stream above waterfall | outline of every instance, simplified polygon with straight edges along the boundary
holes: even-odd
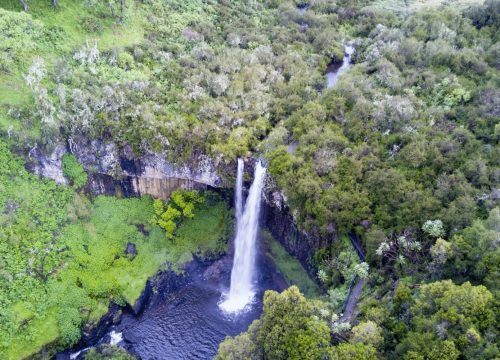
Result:
[[[352,44],[348,43],[345,47],[345,51],[344,56],[342,62],[332,62],[327,68],[326,74],[327,88],[331,88],[336,85],[340,75],[351,67],[351,57],[355,50]]]

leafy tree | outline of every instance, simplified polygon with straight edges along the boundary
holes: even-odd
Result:
[[[360,343],[353,344],[349,343],[343,343],[333,348],[332,353],[332,359],[347,360],[351,359],[360,360],[373,360],[377,359],[376,349],[370,345],[367,345]]]
[[[437,238],[444,235],[444,233],[443,224],[441,220],[427,220],[422,226],[422,230],[429,235],[433,237]]]
[[[419,293],[409,309],[412,318],[406,317],[411,330],[396,348],[396,352],[400,355],[416,352],[430,359],[442,359],[447,358],[456,359],[460,356],[470,352],[472,348],[477,349],[477,343],[481,337],[480,333],[485,334],[493,330],[494,322],[493,295],[483,286],[472,286],[469,282],[461,285],[455,285],[451,280],[445,280],[420,286]],[[483,351],[490,346],[486,340],[483,344]],[[408,304],[409,297],[407,291],[404,303]],[[468,340],[465,334],[470,333]]]
[[[195,207],[205,202],[205,198],[196,191],[186,191],[178,189],[171,194],[169,201],[165,204],[161,199],[156,199],[153,204],[155,215],[152,221],[165,230],[167,238],[172,239],[177,227],[184,218],[193,218]]]
[[[243,357],[254,359],[266,358],[279,359],[320,359],[329,357],[330,345],[330,331],[326,322],[320,318],[320,304],[314,301],[306,300],[297,287],[293,286],[279,294],[273,291],[266,291],[264,298],[264,307],[262,316],[251,325],[248,332],[233,339],[227,338],[220,346],[216,359],[235,359]]]
[[[463,279],[472,279],[478,282],[483,282],[493,290],[498,290],[498,268],[497,264],[500,257],[499,247],[495,245],[498,241],[499,234],[500,230],[498,224],[500,221],[500,212],[499,208],[493,208],[486,220],[476,220],[471,226],[456,234],[450,240],[451,246],[448,266],[446,268],[446,275]]]
[[[374,348],[378,348],[381,344],[383,342],[383,338],[381,334],[381,330],[377,324],[372,321],[368,321],[360,323],[352,328],[352,333],[349,341],[355,344],[360,343],[373,346]]]
[[[42,22],[34,19],[29,14],[13,12],[0,8],[0,36],[2,36],[2,41],[0,44],[0,73],[11,72],[16,70],[27,61],[31,60],[30,55],[38,49],[44,36],[45,30]]]

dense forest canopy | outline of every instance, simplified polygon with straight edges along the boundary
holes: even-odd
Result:
[[[179,267],[194,252],[202,255],[223,253],[229,220],[226,207],[215,194],[177,193],[169,203],[143,199],[86,198],[81,189],[95,170],[85,162],[78,149],[112,149],[137,159],[153,153],[178,164],[204,153],[214,161],[222,177],[233,178],[225,169],[238,157],[263,157],[269,167],[271,191],[284,197],[298,227],[321,244],[308,261],[325,294],[314,300],[304,298],[297,288],[266,295],[263,315],[242,335],[227,340],[220,346],[220,359],[361,359],[384,358],[425,359],[497,359],[500,220],[500,147],[500,1],[478,1],[316,0],[306,1],[98,0],[84,1],[0,0],[0,350],[10,360],[29,356],[48,344],[66,348],[80,340],[80,326],[99,320],[111,300],[121,304],[135,300],[147,280],[166,259]],[[23,163],[36,164],[35,151],[50,155],[59,144],[68,149],[61,165],[69,187],[29,174]],[[334,87],[328,89],[324,74],[329,64],[341,61],[348,41],[354,45],[353,64]],[[341,315],[349,287],[361,279],[363,284],[358,310],[348,321]],[[121,253],[130,238],[141,248],[135,261]],[[207,225],[212,235],[204,244],[196,244],[196,230]],[[122,171],[120,162],[112,159],[109,175],[118,176]],[[363,260],[358,257],[347,234],[364,249]],[[98,285],[91,275],[97,270],[106,275]],[[109,261],[91,261],[98,254]],[[147,235],[141,232],[138,225],[147,226]]]

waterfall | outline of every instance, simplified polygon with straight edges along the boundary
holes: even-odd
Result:
[[[237,164],[237,175],[235,191],[235,207],[236,225],[240,222],[243,210],[243,181],[244,167],[244,163],[242,159],[238,157]]]
[[[235,242],[235,252],[231,277],[230,291],[226,299],[220,305],[221,309],[230,313],[236,313],[242,310],[252,301],[255,294],[253,286],[255,262],[256,250],[256,241],[258,233],[258,226],[261,203],[261,196],[265,178],[266,170],[259,161],[256,165],[254,180],[250,188],[249,194],[242,214],[240,220],[238,218]],[[239,186],[237,183],[237,190]]]

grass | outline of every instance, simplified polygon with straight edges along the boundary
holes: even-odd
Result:
[[[211,206],[204,206],[196,212],[194,219],[186,219],[178,229],[174,239],[170,246],[167,255],[167,262],[177,271],[181,270],[182,265],[191,260],[193,255],[203,258],[210,257],[222,253],[226,250],[228,233],[232,227],[231,225],[230,216],[225,203],[221,201]]]
[[[264,231],[263,235],[270,255],[273,259],[278,270],[285,278],[289,285],[296,285],[307,297],[312,298],[318,297],[320,293],[318,285],[311,279],[306,271],[298,260],[291,256],[279,242],[274,239],[268,231]]]
[[[64,41],[59,45],[57,49],[59,53],[70,51],[83,44],[87,40],[96,38],[101,49],[118,48],[131,45],[141,40],[144,34],[143,30],[144,18],[138,2],[130,2],[130,6],[127,12],[128,15],[124,24],[122,25],[109,18],[103,19],[99,19],[103,26],[103,31],[100,33],[87,33],[81,25],[81,21],[84,15],[88,15],[89,9],[85,4],[85,0],[59,0],[59,6],[55,9],[52,7],[50,1],[46,0],[29,1],[30,7],[28,13],[35,19],[39,20],[48,28],[57,28],[62,30],[64,35]],[[22,10],[19,0],[0,0],[0,7],[10,11],[20,11]],[[54,49],[46,48],[44,52],[47,55],[54,54]]]

